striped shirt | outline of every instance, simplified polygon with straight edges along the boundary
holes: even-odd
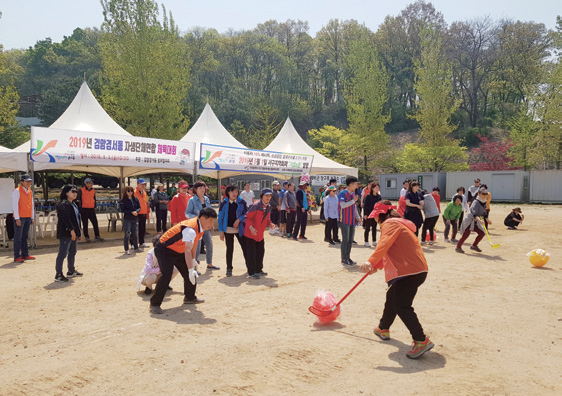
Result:
[[[338,211],[339,215],[338,220],[343,224],[351,225],[355,225],[355,203],[354,198],[355,194],[350,192],[346,189],[340,192],[338,196]]]

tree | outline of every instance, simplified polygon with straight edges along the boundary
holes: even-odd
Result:
[[[518,167],[523,167],[524,170],[531,170],[536,164],[536,160],[532,154],[533,150],[536,146],[536,135],[540,127],[538,123],[531,118],[526,109],[522,109],[516,117],[509,121],[508,125],[510,129],[510,137],[513,143],[509,153],[515,157],[513,164]]]
[[[515,145],[509,139],[499,142],[491,141],[489,137],[477,134],[477,136],[481,142],[478,148],[473,148],[472,153],[480,161],[470,164],[470,171],[496,171],[520,169],[511,165],[515,158],[507,152]]]
[[[407,143],[396,162],[396,166],[401,173],[422,172],[450,172],[468,170],[469,166],[466,162],[462,161],[466,155],[465,148],[457,146],[428,147],[411,143]]]
[[[377,50],[368,32],[364,32],[362,37],[352,42],[346,63],[348,76],[345,81],[345,95],[349,128],[346,138],[350,153],[362,159],[364,172],[368,175],[369,165],[369,160],[386,149],[389,139],[384,129],[386,124],[390,121],[390,115],[385,112],[385,105],[388,99],[387,91],[388,77],[380,62]]]
[[[278,114],[275,108],[267,104],[263,104],[256,113],[256,119],[254,123],[250,128],[249,132],[250,138],[249,147],[261,150],[267,147],[275,137],[280,130],[281,122],[278,121]]]
[[[180,39],[177,28],[171,14],[167,15],[162,5],[163,19],[159,21],[159,4],[151,0],[102,0],[104,19],[100,44],[103,69],[102,101],[109,114],[126,129],[134,135],[158,138],[178,139],[187,131],[189,123],[184,114],[184,103],[189,85],[189,64],[185,42]]]
[[[18,100],[19,102],[19,96],[17,91],[13,84],[13,80],[2,82],[7,78],[3,77],[7,72],[6,63],[6,58],[3,50],[3,46],[0,43],[0,132],[4,132],[6,129],[17,125],[15,118],[19,109]]]
[[[308,144],[319,153],[339,163],[344,164],[350,163],[350,158],[347,145],[345,143],[345,136],[348,134],[345,130],[337,128],[333,126],[326,125],[318,129],[312,129],[308,131]]]

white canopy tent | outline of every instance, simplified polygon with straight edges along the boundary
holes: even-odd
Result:
[[[17,171],[23,171],[27,170],[27,159],[25,155],[22,155],[16,151],[0,146],[0,156],[2,163],[0,166],[0,173],[3,173]]]
[[[311,175],[322,175],[326,174],[333,175],[345,175],[358,176],[358,169],[346,166],[338,163],[328,158],[317,152],[306,143],[300,136],[294,127],[290,119],[289,117],[276,137],[264,150],[311,155],[315,155],[310,172]]]
[[[94,137],[96,133],[110,134],[124,136],[133,136],[116,123],[105,111],[93,95],[85,80],[75,98],[66,110],[48,129],[70,130],[88,132],[92,132]],[[33,163],[35,171],[55,169],[60,170],[85,172],[98,173],[118,177],[126,177],[149,173],[164,172],[169,173],[175,171],[171,169],[159,169],[143,167],[126,167],[91,165],[70,165],[66,166],[61,164],[41,163]],[[27,160],[31,149],[31,143],[29,141],[12,150]],[[192,173],[193,169],[175,170],[184,173]],[[4,158],[1,152],[0,158]],[[18,170],[27,170],[27,168]]]

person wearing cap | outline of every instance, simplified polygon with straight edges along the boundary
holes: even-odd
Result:
[[[270,202],[273,192],[271,188],[266,188],[261,191],[260,200],[250,206],[246,214],[245,222],[244,239],[246,251],[246,264],[248,271],[248,278],[258,279],[262,276],[269,275],[263,271],[263,262],[265,251],[264,233],[267,226],[274,228],[275,226],[270,219],[271,206]]]
[[[12,191],[12,205],[14,224],[14,262],[22,263],[25,260],[35,260],[35,257],[29,255],[28,245],[29,229],[34,223],[34,202],[33,193],[31,189],[32,179],[28,174],[22,174],[20,178],[20,186]]]
[[[295,193],[295,183],[289,183],[288,188],[283,197],[285,207],[286,215],[286,238],[292,238],[294,234],[293,233],[294,225],[296,216],[297,204]]]
[[[341,263],[344,265],[352,265],[357,264],[350,258],[350,254],[354,238],[356,224],[361,222],[361,218],[357,211],[355,203],[359,200],[359,196],[354,193],[359,183],[357,178],[353,176],[348,176],[346,179],[347,188],[338,194],[338,222],[342,235],[342,241],[340,246],[341,252]]]
[[[236,237],[241,248],[246,261],[244,237],[245,223],[245,215],[247,211],[247,207],[246,203],[238,194],[238,187],[234,184],[229,184],[226,188],[225,192],[227,197],[223,199],[220,205],[218,219],[218,226],[220,234],[220,240],[226,242],[226,261],[227,265],[226,276],[228,277],[232,276],[233,266],[234,238]]]
[[[77,241],[81,240],[80,219],[80,213],[78,208],[74,202],[78,194],[76,187],[72,185],[65,185],[62,190],[60,196],[61,203],[57,206],[57,238],[59,241],[59,251],[56,260],[56,268],[55,282],[68,282],[68,278],[81,277],[83,274],[77,271],[75,267],[75,258],[77,251]],[[68,271],[66,277],[63,274],[63,261],[67,258]]]
[[[296,200],[297,204],[296,215],[296,222],[292,236],[292,240],[308,240],[305,235],[307,223],[307,214],[309,209],[307,196],[306,192],[308,185],[306,181],[301,179],[301,181],[299,184],[299,188],[296,193]],[[300,229],[300,235],[298,234]]]
[[[523,219],[524,221],[524,216],[520,207],[515,207],[517,208],[512,209],[511,213],[507,215],[507,216],[504,221],[504,225],[509,229],[512,230],[516,230],[518,226],[522,225]]]
[[[287,217],[285,204],[284,200],[284,196],[288,189],[289,183],[288,181],[283,181],[283,189],[279,193],[279,233],[282,237],[286,236],[286,227]]]
[[[188,219],[191,219],[197,217],[203,208],[211,207],[210,201],[208,197],[205,193],[207,187],[205,183],[201,181],[197,181],[193,187],[194,194],[188,202],[185,214]],[[213,265],[213,244],[211,236],[211,231],[215,230],[213,225],[212,227],[204,232],[198,243],[196,251],[197,252],[196,259],[199,260],[199,255],[202,249],[201,245],[201,241],[204,241],[206,250],[205,252],[206,256],[207,269],[218,270],[221,268]]]
[[[248,207],[250,207],[254,202],[255,196],[254,192],[250,188],[250,182],[245,182],[244,187],[244,191],[241,192],[240,195],[246,202]]]
[[[460,231],[461,237],[457,244],[455,251],[458,253],[465,253],[461,247],[472,231],[476,232],[477,236],[470,249],[479,252],[483,252],[478,246],[479,242],[485,237],[484,225],[484,221],[482,218],[486,213],[486,205],[488,192],[485,188],[481,187],[476,198],[474,200],[462,222]],[[489,224],[493,223],[489,220],[488,220]]]
[[[139,245],[141,248],[150,247],[145,241],[146,229],[146,219],[149,214],[148,197],[146,190],[147,182],[142,178],[137,179],[137,187],[134,191],[135,197],[139,200],[141,208],[140,212],[138,214],[139,238]]]
[[[161,236],[154,249],[161,271],[161,275],[157,282],[154,293],[150,300],[149,311],[154,314],[162,314],[161,305],[172,278],[175,266],[184,280],[184,304],[193,304],[204,303],[203,299],[197,298],[196,293],[198,264],[196,260],[197,245],[204,232],[212,227],[217,215],[214,209],[207,207],[202,209],[197,217],[178,223]]]
[[[227,198],[226,190],[227,186],[223,185],[220,186],[220,191],[218,199],[221,200],[225,200],[223,199]]]
[[[167,230],[167,219],[168,205],[170,198],[167,193],[164,189],[164,185],[160,183],[157,186],[157,191],[154,196],[154,200],[156,216],[156,223],[157,233],[166,232]]]
[[[402,218],[388,200],[384,200],[375,204],[374,208],[369,217],[374,218],[380,226],[381,232],[380,239],[375,251],[365,263],[360,268],[362,272],[372,274],[384,269],[386,282],[388,286],[383,313],[378,325],[374,330],[374,334],[383,340],[390,340],[390,334],[389,330],[397,315],[409,330],[413,340],[412,348],[405,354],[409,358],[418,358],[435,346],[425,334],[412,305],[414,299],[420,286],[424,283],[427,277],[428,267],[424,254],[415,232],[417,227],[410,221]]]
[[[467,202],[470,206],[476,197],[481,186],[481,180],[478,178],[476,178],[473,185],[468,188],[468,195]]]
[[[280,209],[279,200],[279,193],[281,186],[279,181],[275,180],[272,184],[273,187],[271,199],[269,203],[271,206],[271,221],[276,227],[270,230],[270,235],[274,235],[279,234],[279,207]]]
[[[338,199],[336,194],[337,190],[336,186],[329,186],[326,191],[326,195],[324,197],[324,212],[326,221],[325,228],[325,236],[324,241],[329,243],[330,245],[334,245],[336,242],[341,243],[338,237]]]
[[[178,190],[176,195],[172,196],[172,198],[168,204],[167,210],[170,211],[170,214],[172,226],[181,222],[188,219],[185,214],[188,202],[191,196],[188,192],[189,186],[186,181],[183,180],[178,183]]]
[[[78,192],[75,204],[77,204],[80,211],[82,221],[84,238],[86,242],[90,242],[90,239],[88,229],[88,221],[90,220],[94,229],[95,239],[100,242],[104,240],[100,235],[97,218],[95,210],[96,204],[96,193],[93,187],[93,180],[87,177],[84,181],[84,185]]]

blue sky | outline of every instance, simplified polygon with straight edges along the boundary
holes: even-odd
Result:
[[[157,2],[173,12],[174,19],[182,31],[186,31],[195,26],[200,26],[217,29],[221,34],[231,28],[237,30],[254,28],[257,24],[272,19],[283,21],[290,19],[308,20],[312,36],[332,18],[347,19],[355,19],[375,31],[387,15],[396,15],[409,4],[415,1],[341,0],[285,0],[281,1],[255,0],[204,0],[200,1],[184,0],[166,0]],[[0,0],[0,11],[4,14],[0,20],[0,42],[5,49],[24,48],[34,45],[36,41],[50,37],[56,42],[60,42],[64,36],[69,36],[76,27],[99,27],[103,21],[102,10],[99,0]],[[483,17],[488,15],[494,19],[506,18],[543,23],[549,28],[554,28],[557,15],[562,15],[562,2],[554,0],[434,0],[432,5],[445,16],[446,23]]]

